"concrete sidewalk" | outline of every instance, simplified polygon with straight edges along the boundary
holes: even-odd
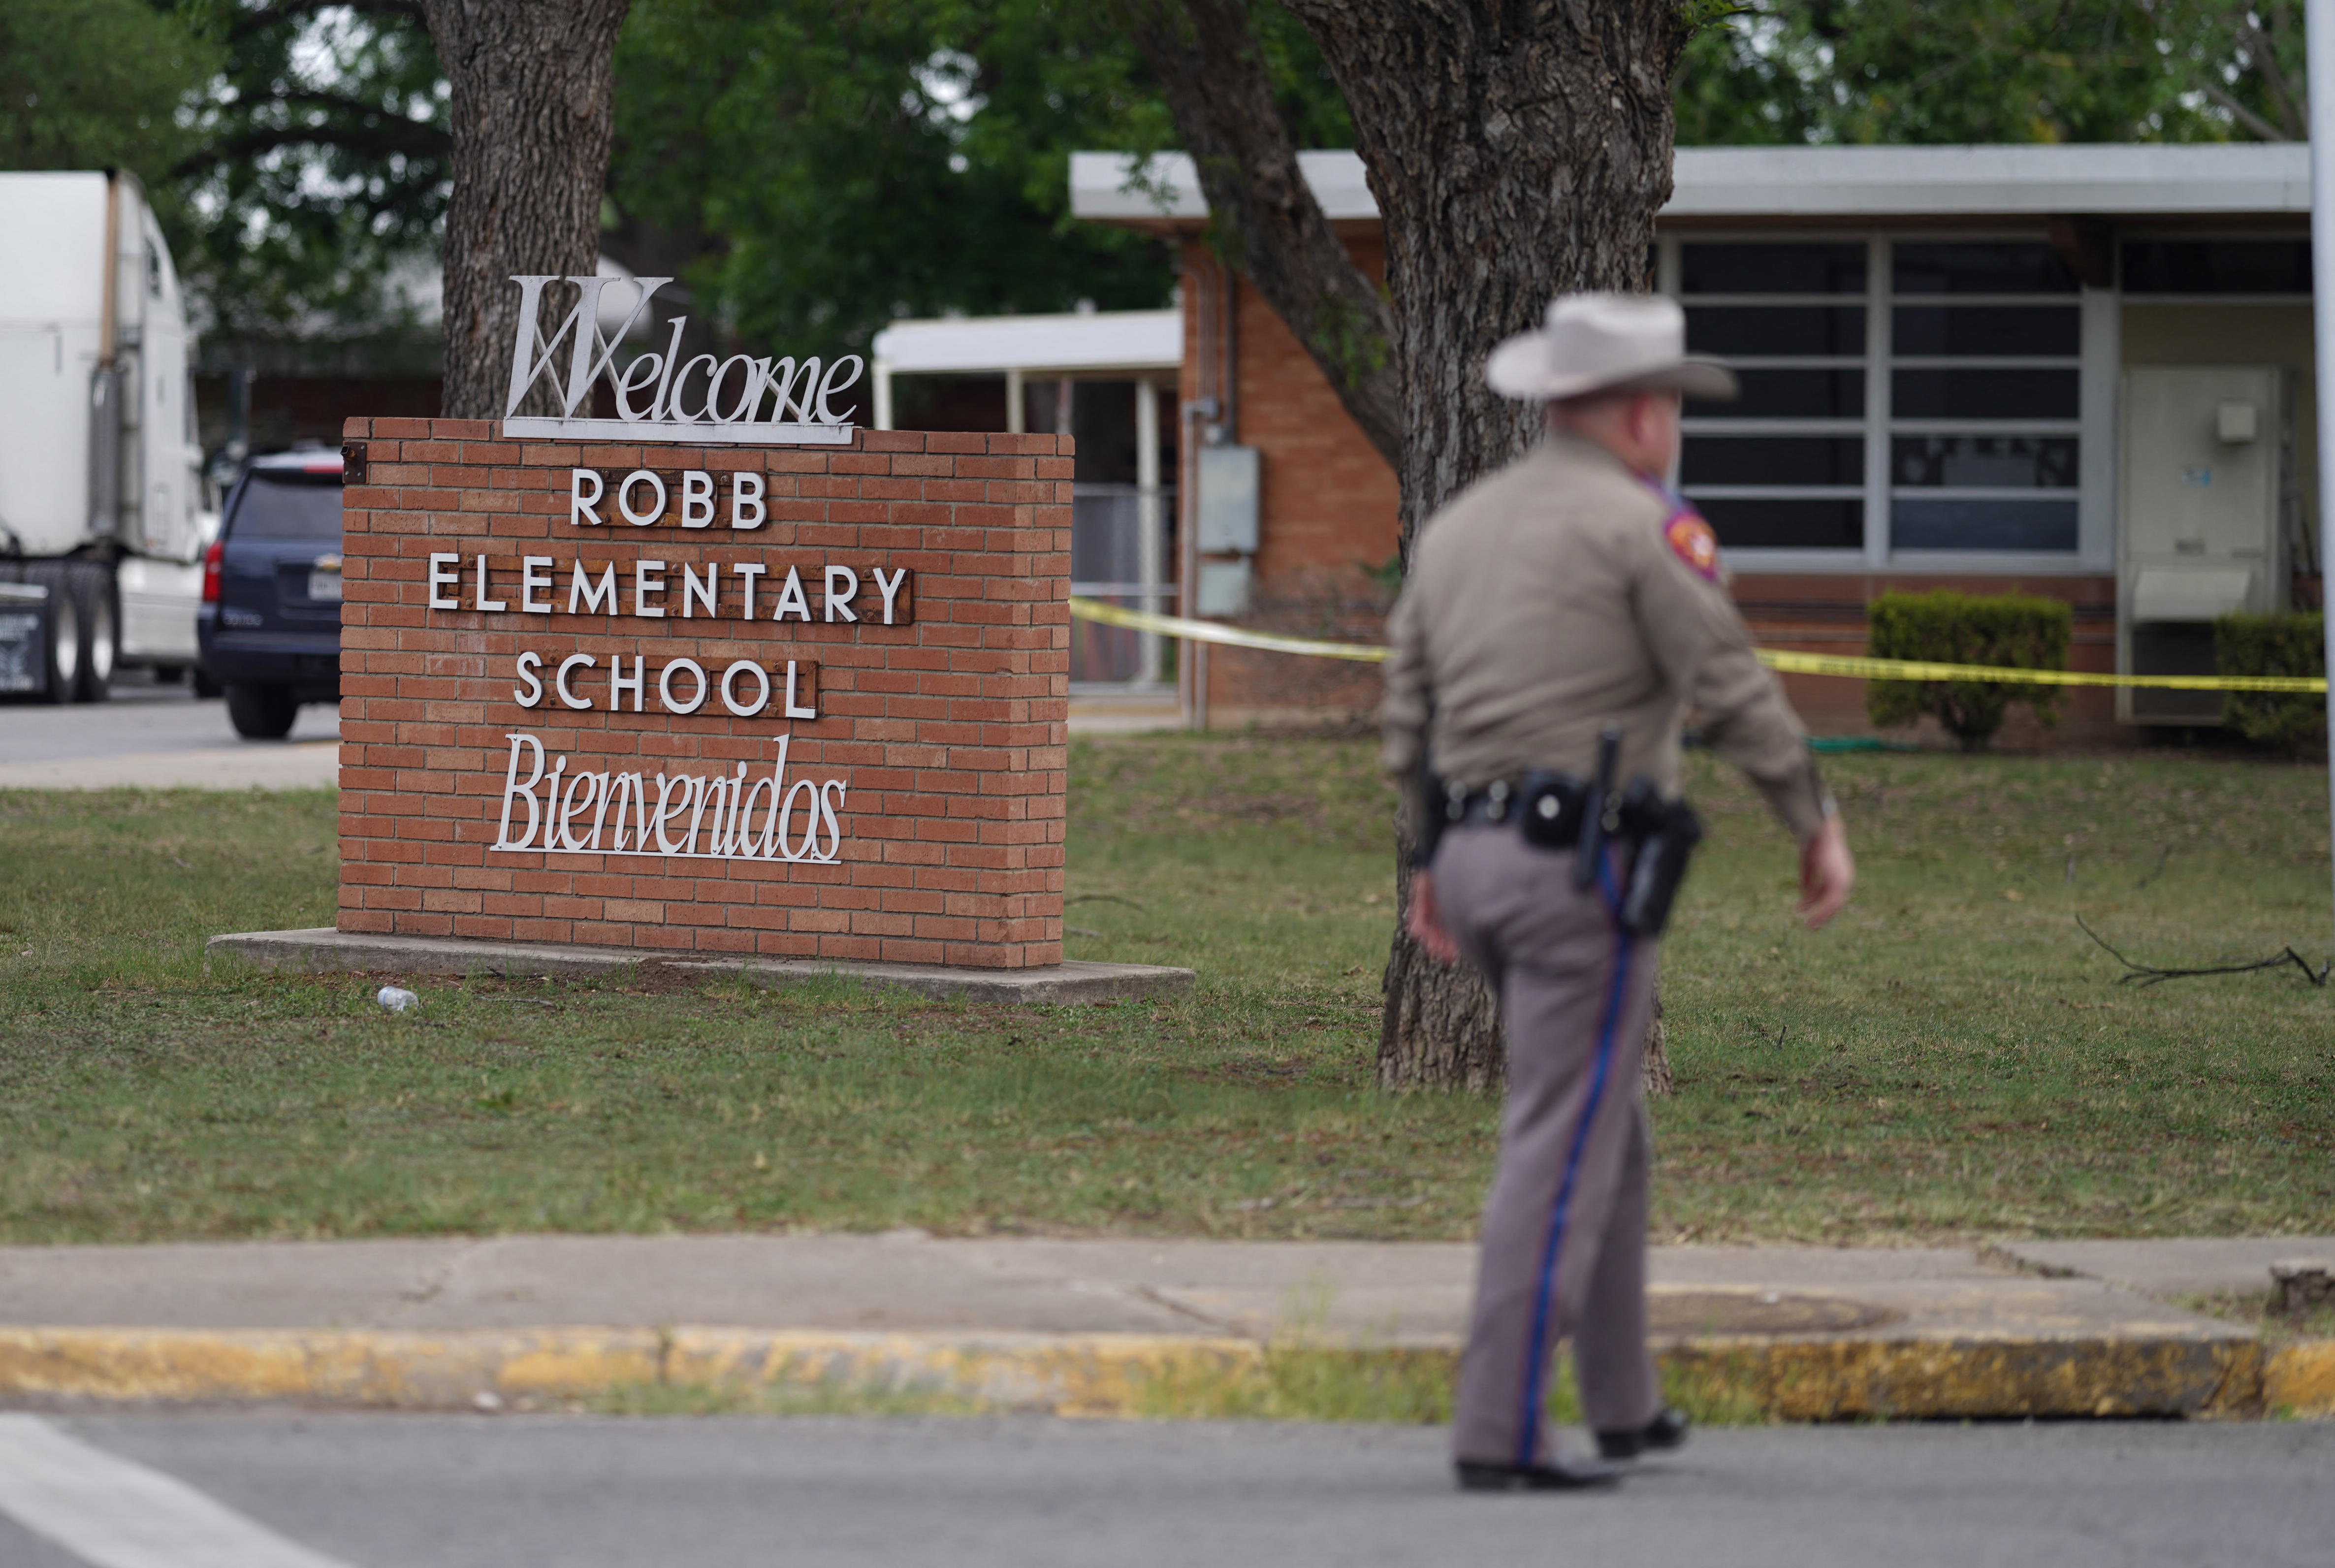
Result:
[[[974,1403],[1100,1415],[1138,1410],[1146,1383],[1188,1374],[1248,1375],[1295,1344],[1359,1358],[1450,1359],[1463,1332],[1475,1252],[1466,1244],[931,1238],[906,1232],[887,1235],[517,1236],[480,1239],[0,1249],[0,1401],[255,1401],[421,1407],[573,1399],[638,1385],[828,1384],[944,1392]],[[1955,1250],[1680,1247],[1654,1251],[1653,1332],[1667,1369],[1780,1418],[2251,1414],[2268,1408],[2335,1414],[2335,1358],[2323,1344],[2266,1347],[2258,1335],[2051,1262]],[[2291,1238],[2233,1244],[2114,1244],[2119,1275],[2190,1293],[2262,1292],[2272,1260],[2335,1253],[2335,1243]]]

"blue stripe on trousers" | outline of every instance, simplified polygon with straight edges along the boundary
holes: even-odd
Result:
[[[1620,1012],[1625,996],[1633,947],[1629,934],[1617,923],[1614,966],[1605,1012],[1601,1026],[1591,1088],[1576,1128],[1552,1213],[1537,1292],[1525,1384],[1516,1464],[1521,1468],[1534,1464],[1543,1396],[1542,1379],[1547,1359],[1547,1329],[1569,1206],[1591,1128],[1606,1081]]]

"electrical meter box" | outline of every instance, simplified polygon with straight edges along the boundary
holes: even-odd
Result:
[[[2212,623],[2224,614],[2282,612],[2288,605],[2288,542],[2295,523],[2291,422],[2283,369],[2273,366],[2144,366],[2129,371],[2125,381],[2117,560],[2117,669],[2131,674],[2203,675],[2216,673]],[[2126,723],[2196,726],[2220,723],[2223,696],[2219,692],[2117,688],[2117,719]]]
[[[1255,555],[1259,547],[1259,516],[1261,494],[1260,454],[1257,449],[1234,446],[1203,446],[1197,452],[1198,498],[1196,539],[1199,553]]]

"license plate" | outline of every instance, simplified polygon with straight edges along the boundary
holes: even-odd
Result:
[[[312,601],[340,602],[344,599],[342,574],[337,571],[315,570],[308,575],[307,595]]]

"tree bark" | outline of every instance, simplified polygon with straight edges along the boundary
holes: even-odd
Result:
[[[1392,354],[1395,314],[1384,292],[1354,261],[1304,182],[1290,132],[1274,100],[1272,82],[1239,0],[1118,0],[1118,13],[1158,78],[1207,202],[1216,245],[1303,344],[1362,433],[1393,466],[1400,464],[1403,418]]]
[[[1284,0],[1307,27],[1346,96],[1386,237],[1402,409],[1400,550],[1407,567],[1418,525],[1460,489],[1516,456],[1535,437],[1536,409],[1494,395],[1482,380],[1483,359],[1500,338],[1535,324],[1554,295],[1579,289],[1649,289],[1654,216],[1671,195],[1674,124],[1668,81],[1689,34],[1675,0]],[[1497,1012],[1481,982],[1470,987],[1420,952],[1398,920],[1388,965],[1378,1077],[1388,1088],[1498,1081]],[[1658,1015],[1649,1032],[1649,1088],[1658,1061],[1668,1089]],[[1401,898],[1408,905],[1408,853],[1400,854]]]
[[[1645,1094],[1652,1097],[1670,1094],[1673,1088],[1673,1080],[1667,1057],[1662,1001],[1658,989],[1653,998],[1652,1010],[1643,1043],[1642,1079]]]
[[[444,242],[444,415],[460,418],[499,418],[505,415],[519,295],[514,275],[588,276],[595,270],[602,196],[613,130],[613,52],[631,0],[423,0],[430,33],[450,83],[453,180]],[[533,415],[558,412],[548,379],[538,382],[518,411]]]
[[[1401,489],[1400,541],[1406,567],[1418,525],[1460,489],[1517,455],[1536,435],[1536,410],[1493,395],[1481,378],[1484,357],[1500,338],[1534,324],[1553,295],[1572,290],[1649,288],[1654,215],[1670,196],[1674,126],[1668,81],[1691,29],[1672,0],[1283,0],[1306,26],[1345,95],[1386,235],[1397,438],[1391,449],[1379,431],[1376,382],[1355,376],[1356,362],[1319,346],[1324,320],[1344,321],[1356,269],[1304,185],[1237,0],[1121,0],[1139,45],[1154,67],[1235,259],[1320,363],[1357,422],[1395,465]],[[1477,974],[1434,963],[1405,934],[1410,827],[1398,823],[1399,912],[1387,970],[1379,1076],[1382,1087],[1490,1087],[1503,1078],[1497,1005]],[[1659,1024],[1650,1033],[1649,1075],[1660,1053]]]

